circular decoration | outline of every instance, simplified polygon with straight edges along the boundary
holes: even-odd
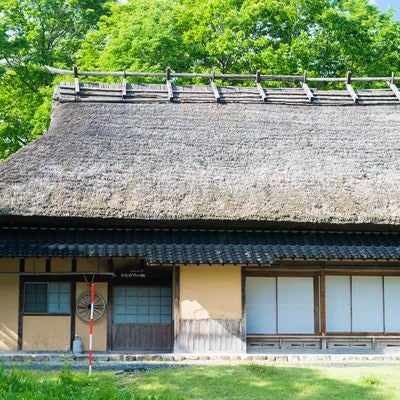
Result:
[[[90,321],[91,299],[91,295],[90,291],[86,291],[79,295],[76,305],[76,313],[78,317],[82,320],[86,322]],[[106,303],[104,299],[101,295],[96,293],[94,301],[94,307],[93,320],[96,321],[102,318],[105,312],[106,308]]]

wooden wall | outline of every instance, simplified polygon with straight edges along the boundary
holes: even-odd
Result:
[[[175,342],[175,352],[242,352],[246,350],[246,346],[244,338],[243,325],[241,320],[215,320],[211,319],[197,320],[187,320],[181,319],[179,325],[179,333]]]

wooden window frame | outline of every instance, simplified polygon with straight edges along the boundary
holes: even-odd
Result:
[[[113,307],[112,312],[113,316],[112,318],[113,322],[111,323],[118,325],[128,324],[131,325],[171,325],[173,322],[173,303],[174,303],[172,287],[168,286],[160,285],[115,285],[113,288]],[[115,299],[115,290],[122,287],[126,289],[129,288],[143,289],[144,288],[149,289],[153,288],[160,289],[169,289],[171,293],[169,297],[170,299],[170,304],[168,306],[171,312],[168,314],[169,320],[168,322],[162,322],[162,317],[167,315],[162,313],[162,307],[168,307],[162,304],[160,299],[159,312],[159,314],[153,314],[160,317],[160,322],[117,322],[115,316],[116,318],[115,306],[116,308]],[[137,313],[131,315],[136,315],[137,318],[140,315],[146,315],[149,317],[153,315],[149,313],[147,314],[141,314]],[[148,295],[146,296],[132,296],[135,297],[144,297],[146,298],[157,297]],[[166,297],[167,296],[162,296],[162,292],[160,292],[160,296],[158,298]],[[146,306],[149,307],[153,305],[149,304]]]
[[[72,306],[71,297],[73,291],[72,286],[73,286],[71,282],[63,282],[41,281],[25,281],[22,286],[23,290],[23,303],[22,301],[23,315],[26,316],[70,316],[73,314],[73,310]],[[69,305],[69,312],[48,312],[49,307],[48,302],[49,288],[49,284],[53,283],[62,284],[68,285],[69,291],[68,289]],[[27,285],[39,285],[37,284],[46,285],[46,291],[47,301],[46,305],[47,311],[37,312],[25,311],[26,305],[26,295]]]
[[[250,277],[314,277],[314,315],[315,331],[314,335],[327,336],[361,336],[365,335],[376,336],[400,336],[400,332],[390,332],[385,330],[381,332],[337,331],[327,331],[326,320],[326,277],[333,276],[363,276],[382,277],[383,282],[385,277],[400,277],[400,271],[394,271],[389,269],[378,271],[364,271],[353,269],[348,269],[334,270],[327,268],[320,269],[311,271],[279,270],[252,269],[246,268],[245,274],[245,278]],[[284,336],[288,334],[261,334],[267,336]],[[385,295],[385,288],[383,283],[383,296]],[[385,299],[383,299],[383,308],[385,305]],[[304,336],[302,333],[294,336]],[[384,320],[384,329],[386,324]],[[383,311],[385,317],[385,309]],[[245,288],[245,279],[244,286]]]

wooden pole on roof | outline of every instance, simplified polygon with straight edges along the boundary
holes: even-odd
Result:
[[[262,101],[266,102],[267,101],[267,97],[264,89],[261,84],[261,75],[260,70],[257,70],[256,73],[256,85],[259,93],[262,99]]]
[[[122,83],[122,98],[125,99],[127,94],[127,84],[126,75],[126,71],[124,68],[124,73]]]
[[[212,71],[211,80],[211,85],[214,95],[216,102],[220,102],[220,94],[217,86],[214,81],[215,77],[215,70],[213,67]]]
[[[168,96],[169,101],[173,102],[174,97],[172,85],[171,80],[171,72],[170,67],[167,67],[166,70],[166,82],[167,86]]]
[[[359,99],[358,95],[356,93],[351,84],[352,76],[352,72],[350,71],[348,71],[346,81],[346,88],[352,98],[354,103],[358,103]]]
[[[389,86],[392,91],[399,101],[400,101],[400,92],[397,86],[396,86],[394,82],[395,80],[395,75],[393,71],[392,74],[390,81],[388,83]]]
[[[79,77],[77,65],[75,65],[74,68],[73,73],[74,71],[74,76],[75,94],[75,100],[78,101],[79,101],[80,89]]]
[[[312,102],[314,99],[314,95],[309,87],[307,83],[307,72],[305,69],[303,75],[303,80],[301,83],[301,85],[309,101]]]

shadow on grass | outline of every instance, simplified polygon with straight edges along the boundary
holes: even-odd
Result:
[[[362,399],[381,400],[389,399],[380,393],[382,387],[378,380],[358,379],[346,379],[346,368],[343,369],[343,379],[337,379],[326,377],[319,369],[305,368],[266,366],[254,364],[237,366],[205,367],[194,367],[177,370],[149,372],[135,377],[134,392],[143,395],[167,394],[186,399],[258,399],[266,400],[270,399],[279,400],[326,400],[333,399],[348,400]]]

